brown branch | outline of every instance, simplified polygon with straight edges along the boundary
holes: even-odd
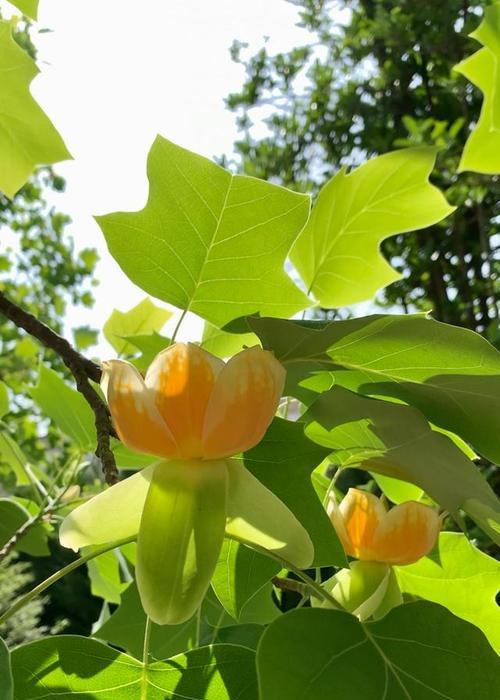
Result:
[[[285,591],[289,591],[297,593],[303,596],[309,595],[308,588],[306,584],[296,580],[287,578],[281,578],[275,575],[272,579],[273,585],[281,590]]]
[[[110,447],[110,436],[116,436],[107,407],[89,381],[99,382],[101,378],[101,369],[98,365],[82,355],[73,348],[68,341],[60,336],[30,313],[24,310],[0,292],[0,312],[15,324],[37,339],[46,347],[56,352],[71,372],[75,380],[77,389],[84,397],[90,406],[95,416],[96,439],[97,445],[96,454],[101,460],[106,481],[110,485],[115,483],[118,479],[118,473],[114,457]]]

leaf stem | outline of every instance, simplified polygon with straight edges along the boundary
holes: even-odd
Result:
[[[114,549],[135,540],[137,535],[107,544],[75,560],[53,574],[22,596],[5,612],[0,617],[0,625],[29,603],[33,599],[39,595],[54,583],[82,565],[88,561],[105,553],[110,550]]]
[[[171,344],[174,344],[182,323],[187,313],[187,309],[184,309],[174,329],[171,339]]]

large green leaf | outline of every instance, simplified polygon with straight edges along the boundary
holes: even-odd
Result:
[[[257,700],[256,682],[254,664],[255,653],[250,649],[234,645],[216,645],[188,652],[164,661],[157,661],[146,666],[135,658],[119,652],[95,640],[83,637],[69,635],[51,637],[17,647],[11,654],[16,698],[30,700],[44,699],[71,700],[77,696],[90,699],[109,698],[117,700],[183,700],[187,698],[209,700]]]
[[[439,190],[427,181],[434,165],[436,150],[432,148],[413,148],[389,153],[372,159],[348,174],[343,168],[322,188],[309,220],[292,249],[291,258],[308,289],[323,307],[337,307],[370,299],[376,291],[401,277],[388,263],[379,251],[380,243],[389,236],[419,229],[435,224],[453,211]]]
[[[4,641],[0,637],[0,677],[1,681],[0,686],[0,700],[14,700],[14,687],[11,666],[10,653]]]
[[[479,120],[466,143],[462,155],[459,167],[459,172],[469,170],[484,173],[495,174],[500,172],[500,3],[485,8],[483,20],[478,29],[470,35],[484,46],[471,56],[455,66],[455,70],[463,75],[482,91],[484,98]]]
[[[30,394],[45,415],[51,418],[55,425],[81,449],[91,449],[95,444],[94,414],[84,397],[78,391],[67,385],[58,373],[40,363],[37,385],[29,388]]]
[[[103,327],[103,332],[106,339],[119,354],[132,354],[136,352],[137,345],[127,339],[127,336],[141,336],[152,335],[161,330],[173,313],[169,310],[155,305],[147,296],[146,298],[124,313],[117,309],[113,310]]]
[[[478,629],[454,616],[441,606],[426,602],[398,606],[380,621],[362,624],[352,615],[334,610],[312,609],[296,610],[277,619],[264,633],[257,654],[260,700],[304,700],[308,698],[324,699],[334,697],[345,700],[429,700],[436,698],[451,700],[490,700],[500,696],[500,662],[483,635]]]
[[[51,164],[71,157],[60,136],[47,116],[30,94],[30,83],[38,72],[35,62],[19,46],[13,39],[11,24],[5,21],[0,21],[0,71],[2,75],[2,105],[0,113],[0,188],[10,199],[22,187],[37,165],[42,164]]]
[[[287,391],[294,392],[299,382],[319,372],[332,372],[336,383],[354,391],[375,396],[395,397],[420,409],[430,421],[457,434],[471,443],[481,453],[493,461],[500,461],[500,353],[482,337],[468,330],[438,322],[421,315],[367,317],[324,324],[252,317],[247,322],[261,339],[265,347],[272,349],[287,370]]]
[[[245,546],[234,541],[225,539],[212,580],[212,586],[218,598],[228,613],[238,621],[247,603],[255,596],[259,589],[266,585],[272,577],[278,573],[281,567],[277,562],[252,550]]]
[[[419,561],[409,566],[396,567],[396,573],[401,590],[406,593],[438,603],[446,607],[457,616],[474,624],[482,630],[495,650],[500,653],[500,609],[495,600],[500,588],[500,562],[486,555],[472,545],[463,534],[445,532],[440,535],[438,549]]]
[[[292,244],[307,218],[309,209],[309,197],[251,177],[231,174],[207,159],[190,152],[158,136],[151,149],[148,160],[148,175],[150,186],[148,203],[142,211],[131,213],[115,213],[97,217],[112,254],[129,278],[147,292],[180,308],[190,310],[217,325],[222,325],[234,318],[260,310],[264,313],[286,317],[309,305],[309,301],[284,272],[284,262]]]
[[[37,18],[38,6],[38,0],[10,0],[12,4],[18,8],[25,15],[29,17],[34,20],[38,19]]]
[[[475,464],[469,460],[457,446],[445,436],[432,430],[423,416],[414,407],[359,396],[341,387],[336,387],[322,394],[310,408],[306,416],[310,421],[305,433],[315,441],[334,450],[343,464],[377,472],[387,476],[409,481],[419,486],[434,500],[455,515],[460,507],[467,510],[466,499],[474,498],[496,510],[500,522],[500,506],[493,492]],[[500,543],[500,539],[484,520],[471,513],[481,526]]]
[[[306,529],[313,543],[315,552],[314,565],[318,566],[335,564],[341,566],[345,565],[345,556],[332,526],[312,485],[311,474],[315,467],[323,461],[330,451],[312,442],[305,436],[302,424],[275,418],[260,444],[243,455],[245,466],[270,490],[278,496],[289,508]]]
[[[29,512],[21,505],[10,499],[0,499],[0,550],[17,531],[29,520],[30,516]],[[24,536],[20,538],[15,546],[15,550],[34,556],[43,556],[51,554],[47,544],[47,534],[41,522],[37,522],[28,530]]]

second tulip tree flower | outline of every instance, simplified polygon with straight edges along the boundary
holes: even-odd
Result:
[[[131,363],[114,359],[103,364],[102,387],[107,399],[117,432],[125,445],[137,451],[157,455],[159,461],[105,491],[74,510],[63,522],[60,533],[61,544],[76,550],[83,546],[102,544],[137,535],[136,579],[145,611],[157,624],[178,624],[190,618],[200,604],[210,583],[225,535],[232,536],[245,543],[262,547],[303,569],[312,563],[313,547],[308,534],[289,509],[233,456],[251,448],[261,440],[275,413],[283,390],[285,371],[271,353],[255,347],[244,350],[226,363],[193,344],[176,343],[157,355],[143,378]]]
[[[389,510],[379,498],[368,492],[351,488],[339,505],[331,495],[327,510],[339,538],[347,554],[358,559],[325,582],[324,586],[342,606],[361,620],[371,617],[382,618],[391,608],[403,603],[397,580],[392,567],[410,564],[427,555],[436,543],[441,524],[439,516],[434,509],[416,501],[402,503]]]

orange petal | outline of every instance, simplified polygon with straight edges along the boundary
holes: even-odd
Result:
[[[378,527],[373,543],[373,549],[377,561],[400,565],[413,563],[430,552],[436,542],[440,528],[440,519],[436,511],[430,507],[415,501],[408,501],[397,506],[390,510]]]
[[[351,488],[338,507],[333,509],[331,516],[333,524],[347,554],[354,557],[365,560],[373,560],[373,545],[375,531],[386,516],[386,510],[379,499],[371,493]]]
[[[141,376],[134,366],[124,360],[111,360],[102,363],[102,373],[101,386],[107,399],[117,433],[124,444],[134,450],[164,457],[176,456],[177,448],[172,435],[156,408],[150,393],[147,389]]]
[[[155,405],[169,428],[178,446],[178,456],[184,459],[199,458],[203,456],[202,441],[202,428],[208,401],[215,383],[216,377],[224,366],[224,362],[194,344],[176,343],[159,353],[153,361],[146,374],[145,383],[153,394]]]
[[[238,353],[225,366],[218,378],[208,404],[203,431],[204,457],[210,459],[227,457],[249,449],[261,440],[275,413],[283,390],[286,371],[270,352],[257,346]]]

